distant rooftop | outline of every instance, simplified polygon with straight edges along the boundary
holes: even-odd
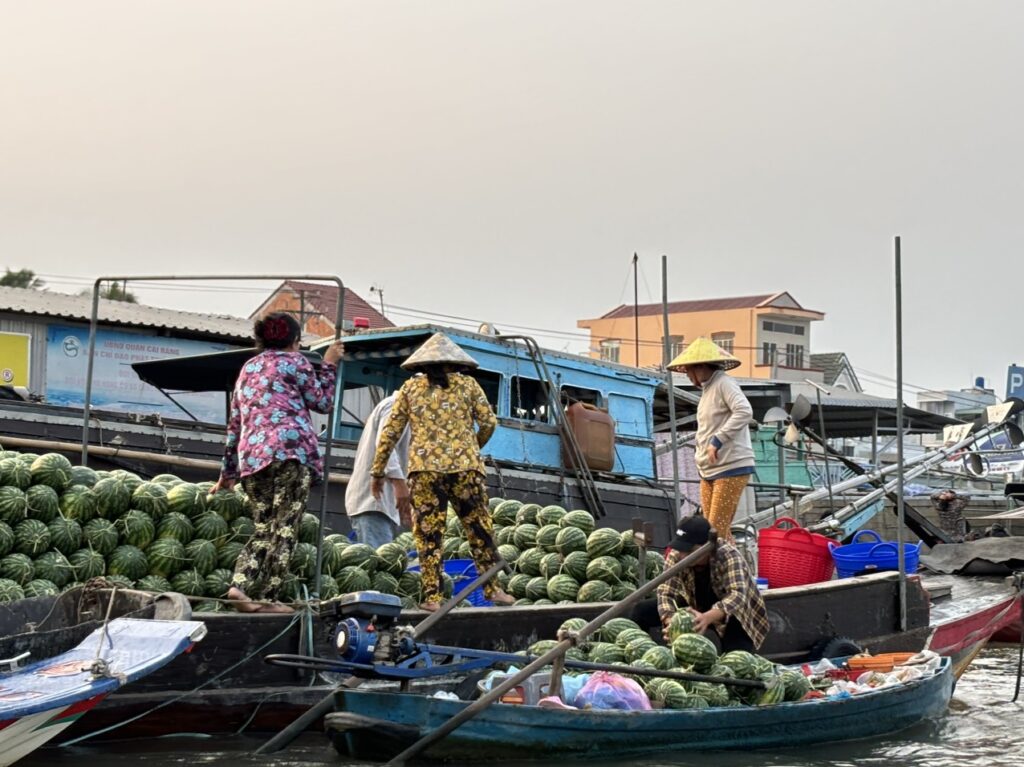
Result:
[[[164,329],[186,335],[220,339],[235,342],[252,342],[252,320],[232,316],[181,311],[119,301],[100,299],[98,317],[101,324]],[[0,312],[5,312],[87,322],[91,319],[91,295],[75,295],[22,288],[0,287]]]
[[[286,289],[297,295],[301,294],[311,309],[322,316],[333,325],[336,319],[337,313],[338,287],[334,285],[293,280],[286,280],[253,312],[252,317],[258,316],[271,298]],[[371,329],[395,327],[393,323],[354,291],[346,287],[342,319],[350,321],[357,317],[362,317],[368,320]]]
[[[776,307],[786,309],[819,313],[802,307],[788,292],[783,291],[777,293],[746,296],[668,302],[668,314],[674,314],[739,309]],[[630,318],[634,316],[634,306],[623,304],[601,316],[600,319]],[[639,305],[636,310],[639,316],[659,315],[662,311],[662,305],[657,303]]]

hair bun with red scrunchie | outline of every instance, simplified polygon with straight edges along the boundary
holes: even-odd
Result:
[[[265,339],[271,341],[282,341],[289,337],[291,330],[286,320],[280,317],[271,317],[266,320],[263,325],[262,334]]]

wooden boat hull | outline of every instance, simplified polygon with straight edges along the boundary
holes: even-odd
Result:
[[[942,714],[947,708],[955,681],[949,661],[934,675],[897,687],[882,689],[844,699],[782,704],[771,706],[697,710],[617,711],[579,711],[499,704],[492,705],[429,749],[429,758],[476,760],[598,756],[602,758],[634,756],[661,751],[747,749],[802,745],[890,735]],[[324,725],[340,754],[359,759],[386,759],[461,711],[468,703],[433,698],[424,695],[347,690],[336,694],[336,713],[328,715]]]

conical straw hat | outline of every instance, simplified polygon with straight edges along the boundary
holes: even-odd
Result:
[[[435,333],[400,366],[403,368],[409,370],[425,365],[442,364],[472,368],[478,368],[478,363],[443,333]]]
[[[683,370],[688,365],[707,364],[714,365],[726,370],[734,369],[740,365],[741,361],[732,355],[726,352],[708,338],[704,337],[699,337],[686,347],[684,351],[673,360],[667,367],[671,370]]]

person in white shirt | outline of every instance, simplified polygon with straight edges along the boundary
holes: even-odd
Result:
[[[364,543],[376,548],[393,540],[401,526],[411,526],[411,503],[406,474],[409,446],[409,429],[406,429],[388,460],[383,491],[379,500],[375,499],[371,490],[371,467],[380,437],[380,432],[390,416],[395,397],[392,393],[378,404],[367,419],[357,447],[355,460],[345,496],[346,512],[359,543]]]

